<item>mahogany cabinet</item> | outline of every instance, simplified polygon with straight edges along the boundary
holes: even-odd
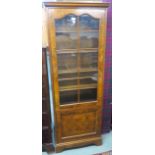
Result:
[[[52,138],[51,121],[50,103],[49,96],[48,78],[46,55],[46,48],[42,48],[42,144],[43,150],[45,150],[49,152],[52,150],[53,146]]]
[[[55,137],[55,148],[56,152],[59,152],[66,148],[76,147],[91,144],[102,145],[101,132],[103,100],[104,70],[104,65],[106,42],[106,33],[107,9],[110,3],[105,3],[97,2],[99,3],[73,2],[45,2],[44,4],[46,8],[47,14],[48,35],[49,39],[49,45],[51,64],[52,89],[53,93],[54,115],[55,131],[54,129]]]

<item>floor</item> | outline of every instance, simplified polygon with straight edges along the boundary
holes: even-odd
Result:
[[[79,148],[66,150],[60,153],[52,153],[48,154],[45,152],[42,153],[42,155],[91,155],[99,153],[106,152],[112,150],[112,132],[108,132],[110,133],[107,133],[102,136],[103,142],[104,143],[100,146],[95,146],[95,145]]]

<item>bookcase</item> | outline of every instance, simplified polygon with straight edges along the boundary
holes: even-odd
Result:
[[[66,148],[76,147],[91,144],[102,145],[101,131],[103,99],[104,77],[104,63],[106,43],[106,33],[107,9],[110,3],[103,3],[99,2],[95,3],[77,2],[45,2],[44,4],[46,8],[47,16],[48,34],[51,65],[52,89],[53,94],[55,129],[54,127],[55,139],[55,148],[56,152],[59,152]]]

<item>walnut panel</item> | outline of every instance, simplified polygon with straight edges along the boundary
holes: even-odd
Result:
[[[61,118],[62,126],[62,137],[72,137],[72,138],[76,137],[80,137],[80,135],[83,136],[84,134],[95,133],[96,121],[96,111],[91,112],[90,110],[89,112],[75,113],[62,114]]]

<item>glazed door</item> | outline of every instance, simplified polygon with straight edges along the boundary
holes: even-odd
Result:
[[[64,17],[60,19],[55,20],[56,34],[56,49],[58,69],[58,81],[59,85],[60,105],[78,103],[90,101],[97,101],[97,80],[98,70],[97,72],[98,66],[98,43],[99,25],[99,21],[86,14],[80,15],[82,16],[77,16],[73,14],[69,14]]]
[[[72,139],[84,136],[89,136],[96,135],[100,133],[99,127],[101,123],[100,116],[101,118],[101,112],[103,92],[103,71],[104,53],[105,47],[103,46],[105,33],[105,13],[104,9],[100,10],[100,9],[49,9],[49,16],[50,44],[52,65],[53,77],[55,106],[56,112],[57,141],[61,142],[67,140]]]

